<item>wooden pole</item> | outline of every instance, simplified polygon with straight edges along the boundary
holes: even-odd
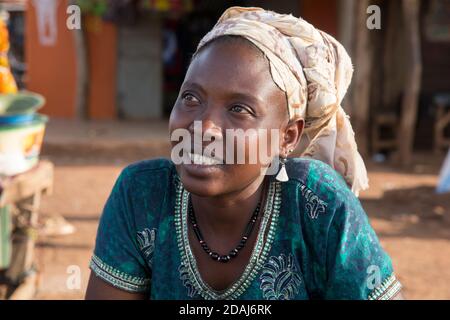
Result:
[[[86,41],[84,33],[84,28],[78,30],[76,29],[72,31],[74,38],[76,54],[77,80],[76,110],[76,115],[78,119],[83,119],[87,117],[87,109],[88,87],[88,74],[89,70],[87,60],[87,48]],[[67,5],[76,4],[78,3],[74,0],[69,0]]]
[[[405,32],[408,48],[407,52],[408,66],[405,73],[405,83],[402,104],[402,116],[400,125],[399,138],[400,140],[399,147],[400,165],[407,166],[411,164],[415,129],[417,115],[419,94],[421,83],[421,74],[422,70],[420,41],[419,18],[420,0],[402,0],[402,8],[405,28]]]
[[[354,31],[355,33],[355,56],[354,63],[355,67],[354,84],[352,90],[352,123],[354,127],[359,151],[363,157],[368,155],[369,122],[370,84],[370,73],[372,61],[369,38],[369,31],[366,25],[367,14],[366,11],[369,4],[368,0],[356,1],[355,11],[356,9],[356,15]]]
[[[338,39],[351,56],[353,49],[353,38],[354,22],[355,4],[355,0],[340,0],[338,8],[339,12],[338,14],[339,18],[338,25],[339,28],[338,33]]]
[[[353,57],[354,41],[354,26],[355,0],[340,0],[338,10],[339,8],[339,26],[338,39],[347,51],[350,56]],[[342,105],[348,115],[352,117],[353,108],[352,105],[352,87],[351,85],[342,102]]]

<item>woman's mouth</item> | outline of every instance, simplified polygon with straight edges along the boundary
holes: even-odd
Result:
[[[187,155],[189,160],[184,162],[182,165],[189,174],[196,176],[204,176],[212,174],[221,170],[223,166],[223,162],[218,159],[185,151]]]
[[[186,151],[188,158],[191,162],[190,164],[205,166],[212,166],[222,164],[223,162],[219,159],[215,157],[210,157],[203,155],[201,155],[187,151]]]

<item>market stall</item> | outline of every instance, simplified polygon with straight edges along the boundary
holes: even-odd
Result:
[[[0,15],[0,298],[15,299],[29,299],[33,297],[37,287],[38,274],[35,267],[34,250],[37,237],[38,217],[41,195],[51,191],[53,183],[53,164],[46,161],[39,161],[39,155],[43,140],[47,117],[36,112],[42,107],[45,101],[43,97],[37,94],[29,92],[19,92],[13,76],[11,72],[7,54],[9,49],[8,31],[6,25],[7,13],[3,11]]]

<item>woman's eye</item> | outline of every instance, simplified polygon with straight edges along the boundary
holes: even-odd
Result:
[[[248,109],[244,107],[239,105],[235,105],[230,108],[230,109],[232,112],[241,113],[251,113],[247,110]]]
[[[188,103],[192,104],[197,103],[199,103],[199,101],[196,97],[189,93],[187,93],[182,96],[182,99]]]

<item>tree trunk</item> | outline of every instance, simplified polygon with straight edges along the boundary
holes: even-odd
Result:
[[[420,0],[402,0],[402,7],[404,19],[405,31],[408,47],[407,54],[408,66],[405,73],[405,84],[402,105],[402,115],[399,134],[399,144],[400,148],[399,150],[400,162],[403,166],[407,166],[411,164],[415,129],[417,116],[419,92],[421,83],[421,73],[422,69],[421,60],[420,35],[419,26],[419,16]]]
[[[339,0],[339,26],[338,39],[343,46],[351,57],[353,56],[354,46],[354,26],[355,0]],[[348,115],[352,117],[353,108],[352,103],[352,85],[344,97],[342,102],[342,106]]]
[[[370,86],[371,54],[369,38],[369,31],[366,25],[367,13],[366,11],[369,4],[368,0],[356,1],[356,6],[355,32],[355,57],[354,61],[355,69],[354,84],[352,90],[352,122],[354,127],[358,145],[358,149],[363,157],[368,155],[369,122]]]
[[[88,81],[88,73],[87,52],[87,48],[84,33],[83,28],[72,30],[74,37],[75,46],[76,54],[77,62],[76,60],[77,76],[76,113],[78,119],[86,118],[87,114]],[[69,0],[68,3],[69,5],[73,4],[77,4],[77,1],[73,0]]]

